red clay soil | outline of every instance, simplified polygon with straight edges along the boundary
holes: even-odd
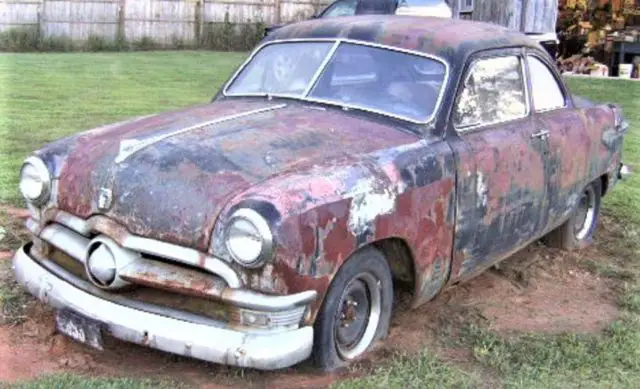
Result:
[[[0,206],[0,211],[4,212],[5,213],[11,217],[17,219],[21,219],[23,220],[28,218],[29,214],[28,210],[23,208],[18,208],[10,206],[5,205],[1,205],[3,206]]]
[[[489,270],[474,279],[446,291],[431,302],[413,311],[407,309],[407,298],[400,294],[389,336],[361,366],[367,367],[388,361],[390,355],[398,351],[411,353],[427,347],[434,350],[443,358],[451,361],[468,362],[472,357],[467,349],[445,349],[437,339],[450,333],[469,319],[470,312],[475,312],[494,329],[501,332],[531,331],[549,333],[570,332],[598,332],[612,322],[618,314],[614,294],[606,280],[580,269],[572,256],[538,246],[531,246],[504,263],[499,270]],[[94,375],[144,377],[173,379],[204,388],[254,387],[265,388],[325,388],[340,377],[336,375],[324,375],[316,372],[307,364],[277,372],[261,372],[226,367],[172,355],[107,338],[106,349],[103,353],[78,344],[65,337],[55,334],[51,311],[35,302],[27,311],[25,323],[14,327],[0,326],[0,381],[13,382],[52,372],[71,372]]]

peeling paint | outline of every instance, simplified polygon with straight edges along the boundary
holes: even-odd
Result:
[[[483,172],[478,172],[477,177],[477,197],[479,202],[479,206],[486,207],[487,205],[488,196],[487,195],[488,191],[486,177],[481,173]]]
[[[374,219],[380,215],[390,213],[394,210],[396,195],[393,191],[385,187],[379,188],[373,177],[359,181],[356,185],[349,193],[348,197],[352,197],[351,206],[349,213],[349,219],[348,223],[349,229],[355,236],[360,236],[368,231],[372,231]]]

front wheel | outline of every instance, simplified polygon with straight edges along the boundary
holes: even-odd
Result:
[[[393,288],[391,272],[384,256],[375,248],[365,248],[348,259],[335,276],[324,301],[315,324],[314,358],[317,365],[324,370],[329,371],[346,365],[366,352],[379,339],[387,335],[393,300]]]
[[[600,180],[596,180],[587,186],[581,194],[578,204],[571,217],[562,225],[548,235],[545,240],[548,246],[569,250],[580,249],[587,246],[591,243],[598,223],[601,198],[601,184]]]

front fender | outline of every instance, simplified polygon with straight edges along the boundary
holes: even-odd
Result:
[[[260,269],[252,270],[236,267],[247,287],[268,293],[287,294],[312,289],[318,292],[309,320],[313,320],[335,275],[345,260],[357,250],[370,243],[390,238],[399,238],[406,242],[414,258],[416,302],[431,298],[447,280],[450,261],[453,235],[453,209],[455,202],[455,176],[452,156],[447,144],[429,145],[423,140],[401,150],[389,151],[368,159],[331,167],[315,167],[302,172],[292,173],[263,182],[232,200],[218,221],[212,235],[211,254],[229,260],[223,241],[223,233],[227,216],[240,206],[249,206],[261,213],[269,222],[272,228],[275,247],[273,260]]]

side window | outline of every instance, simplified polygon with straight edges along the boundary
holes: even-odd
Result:
[[[550,110],[564,107],[565,103],[565,99],[562,90],[553,74],[547,66],[542,61],[537,58],[529,55],[527,59],[531,79],[533,103],[536,111]]]
[[[528,114],[523,74],[519,56],[506,56],[479,60],[472,67],[468,73],[461,91],[456,100],[453,117],[453,123],[456,129],[463,129],[469,127],[484,125],[511,120],[524,117]]]
[[[323,12],[321,17],[324,17],[350,16],[355,15],[356,6],[357,4],[357,0],[339,0],[332,5]]]

